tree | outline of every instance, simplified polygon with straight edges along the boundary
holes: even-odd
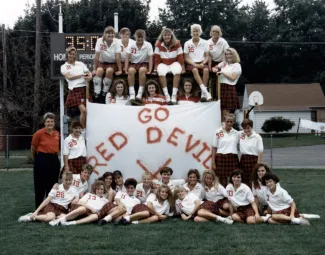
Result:
[[[262,127],[262,130],[267,133],[274,132],[276,132],[277,133],[291,130],[295,124],[294,122],[289,120],[282,117],[273,117],[265,121]]]

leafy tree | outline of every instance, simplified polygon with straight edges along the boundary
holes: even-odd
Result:
[[[262,130],[267,133],[274,132],[276,132],[277,133],[291,130],[295,124],[294,122],[282,117],[273,117],[265,121],[262,127]]]

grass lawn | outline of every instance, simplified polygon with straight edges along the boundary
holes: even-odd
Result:
[[[320,136],[316,136],[313,134],[299,134],[297,140],[296,138],[296,134],[275,134],[271,139],[270,135],[262,135],[264,147],[266,149],[270,149],[271,147],[276,148],[297,147],[304,146],[321,145],[325,145],[325,139]],[[271,141],[272,139],[272,144],[271,146]]]
[[[294,198],[300,212],[320,214],[321,219],[312,221],[309,227],[293,225],[285,225],[273,226],[265,224],[250,226],[242,224],[226,225],[212,222],[197,224],[193,222],[182,222],[177,219],[171,219],[165,222],[148,225],[139,225],[119,226],[109,225],[101,227],[93,224],[69,227],[53,227],[44,223],[17,223],[18,217],[34,209],[32,172],[0,172],[0,202],[2,210],[0,225],[0,241],[1,245],[0,254],[135,254],[144,254],[148,255],[169,254],[175,255],[180,254],[254,254],[307,254],[324,254],[325,244],[324,234],[325,230],[325,196],[324,189],[325,171],[319,170],[302,170],[282,170],[274,171],[281,177],[281,184]]]

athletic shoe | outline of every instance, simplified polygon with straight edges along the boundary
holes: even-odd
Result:
[[[123,216],[118,222],[119,225],[126,225],[130,224],[129,220],[128,222]]]
[[[211,101],[212,99],[212,97],[210,93],[208,92],[205,93],[205,94],[207,101]]]
[[[167,103],[171,102],[171,98],[169,94],[167,94],[166,96],[165,94],[165,99]]]
[[[129,97],[130,100],[135,100],[135,95],[130,95],[130,99]]]
[[[64,226],[68,226],[75,225],[77,224],[73,224],[73,221],[60,221],[60,225]]]
[[[228,225],[233,224],[233,220],[231,219],[221,217],[217,219],[219,220],[217,221],[223,222],[221,223],[230,224]]]
[[[176,95],[172,95],[171,99],[171,103],[175,105],[176,103],[177,105],[177,99]]]
[[[130,100],[131,105],[136,106],[142,106],[143,104],[142,100],[138,98],[133,99],[135,100]]]
[[[55,219],[57,220],[53,220],[48,223],[52,226],[58,226],[60,224],[61,220],[62,219]]]
[[[102,219],[98,221],[98,225],[100,226],[108,224],[108,222],[104,219]]]
[[[300,216],[306,219],[320,219],[320,216],[316,214],[300,214]]]
[[[207,102],[206,93],[205,94],[202,90],[201,93],[201,97],[200,102]]]
[[[298,224],[303,225],[309,226],[310,224],[310,223],[307,219],[303,218],[300,218],[300,223]]]
[[[29,214],[24,215],[20,217],[19,216],[18,222],[28,222],[32,221],[31,217],[32,213],[27,213]]]

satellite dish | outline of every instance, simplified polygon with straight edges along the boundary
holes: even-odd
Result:
[[[258,91],[253,91],[249,96],[248,100],[248,104],[251,106],[253,106],[262,105],[264,102],[263,95]]]

